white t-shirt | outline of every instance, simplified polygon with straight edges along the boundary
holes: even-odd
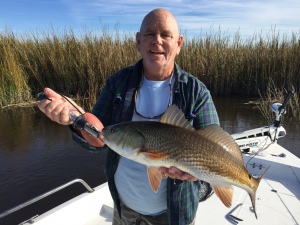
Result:
[[[167,179],[163,179],[160,187],[157,193],[154,192],[149,184],[146,166],[133,161],[121,156],[117,170],[114,179],[121,201],[128,207],[144,215],[156,215],[164,212],[167,208]],[[137,95],[136,102],[136,109],[138,113],[146,117],[154,117],[162,114],[167,110],[168,105],[172,103],[172,97],[170,93],[170,88],[169,83],[171,79],[171,87],[173,90],[174,82],[174,78],[171,77],[163,81],[151,81],[143,77],[142,85]],[[160,119],[147,119],[140,116],[134,111],[132,121],[137,121],[146,120],[157,121]]]

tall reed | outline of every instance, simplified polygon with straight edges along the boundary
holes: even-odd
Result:
[[[265,35],[255,33],[252,37],[245,40],[241,38],[239,32],[232,36],[220,31],[203,35],[197,38],[193,38],[187,42],[178,60],[183,68],[197,76],[204,82],[215,95],[247,95],[258,96],[258,90],[265,94],[271,81],[278,86],[288,88],[293,84],[297,91],[300,87],[300,34],[293,33],[291,37],[287,37],[285,34],[281,35],[274,30]]]
[[[274,120],[274,114],[270,107],[273,103],[283,103],[288,91],[288,90],[285,89],[281,87],[276,87],[276,85],[272,82],[271,82],[267,91],[264,97],[259,91],[260,98],[256,103],[256,108],[258,108],[261,113],[268,124],[273,124]],[[296,91],[293,86],[292,86],[290,90],[294,92],[290,99],[287,103],[285,114],[282,118],[288,117],[289,120],[296,122],[300,121],[300,109],[299,92]]]
[[[136,47],[134,35],[126,32],[121,34],[117,29],[111,32],[108,28],[103,27],[99,30],[85,30],[80,34],[75,34],[72,29],[66,31],[62,34],[53,30],[27,33],[17,37],[10,30],[0,33],[0,106],[26,101],[32,98],[45,87],[50,87],[59,92],[80,98],[88,99],[88,109],[94,103],[108,76],[123,67],[134,64],[140,57]],[[236,95],[259,96],[258,90],[265,97],[272,81],[278,87],[289,88],[292,84],[297,91],[300,87],[300,32],[288,36],[272,30],[266,35],[256,33],[248,39],[242,39],[239,32],[233,35],[219,30],[185,40],[185,44],[176,60],[179,65],[185,70],[196,76],[207,85],[213,95]]]
[[[21,47],[16,39],[12,33],[7,33],[7,36],[0,36],[0,107],[8,104],[17,103],[25,101],[30,101],[31,97],[30,87],[28,83],[28,76],[24,73],[23,68],[18,59],[18,51]]]

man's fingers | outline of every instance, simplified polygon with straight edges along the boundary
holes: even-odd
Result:
[[[67,115],[69,114],[65,115],[67,113],[63,110],[66,108],[66,104],[65,103],[61,103],[57,105],[51,113],[51,119],[55,121],[64,124],[62,123],[66,122],[66,116],[69,116]]]
[[[50,106],[47,110],[47,108],[50,102],[57,99],[61,99],[61,96],[55,92],[51,89],[49,88],[45,88],[44,91],[44,93],[47,97],[47,99],[40,100],[38,104],[39,109],[48,116],[49,114]]]
[[[199,180],[195,177],[189,174],[182,171],[175,167],[165,168],[167,167],[160,167],[160,172],[161,170],[162,174],[168,176],[173,179],[177,179],[189,181],[196,181]]]
[[[64,106],[60,114],[60,120],[61,124],[65,125],[69,125],[71,122],[69,113],[69,109],[65,106]]]
[[[44,91],[45,94],[48,98],[53,99],[57,99],[61,98],[61,95],[57,93],[51,89],[49,88],[45,88]]]
[[[71,121],[70,120],[69,111],[73,112],[75,115],[79,116],[80,114],[84,114],[84,110],[73,101],[70,99],[64,96],[62,96],[51,89],[49,88],[44,88],[44,94],[48,97],[38,102],[38,105],[39,109],[48,117],[53,121],[54,121],[60,124],[67,125],[71,124],[73,122]]]
[[[170,167],[169,171],[171,175],[172,176],[177,178],[174,179],[181,179],[182,175],[183,175],[183,171],[182,171],[175,167]]]
[[[62,96],[51,89],[49,88],[45,88],[44,91],[45,95],[50,99],[61,99],[67,102],[68,102],[68,108],[69,110],[75,112],[73,113],[80,115],[77,113],[75,113],[79,110],[80,113],[84,114],[84,110],[79,106],[71,99],[65,96]]]
[[[51,120],[61,124],[66,124],[64,123],[68,120],[65,118],[69,117],[68,114],[68,110],[64,110],[66,106],[67,108],[68,103],[65,100],[61,99],[57,99],[59,100],[54,100],[45,105],[44,110],[45,115],[51,119]]]
[[[167,167],[160,167],[160,170],[163,174],[168,176],[173,179],[181,179],[183,172],[175,167],[165,168]]]

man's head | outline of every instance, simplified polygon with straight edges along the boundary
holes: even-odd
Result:
[[[174,62],[175,58],[179,53],[183,43],[183,37],[179,33],[178,25],[176,19],[171,13],[164,9],[155,9],[146,15],[142,22],[140,30],[136,36],[137,46],[139,51],[143,58],[144,71],[146,76],[148,75],[148,78],[156,80],[165,79],[170,75],[172,71],[174,66]]]

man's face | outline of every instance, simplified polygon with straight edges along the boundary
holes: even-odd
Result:
[[[142,24],[140,32],[136,36],[138,49],[143,58],[143,62],[147,69],[152,68],[154,69],[165,70],[173,69],[175,57],[180,51],[181,47],[183,43],[183,37],[179,35],[177,23],[174,17],[169,13],[165,11],[161,11],[149,15],[145,18]]]

